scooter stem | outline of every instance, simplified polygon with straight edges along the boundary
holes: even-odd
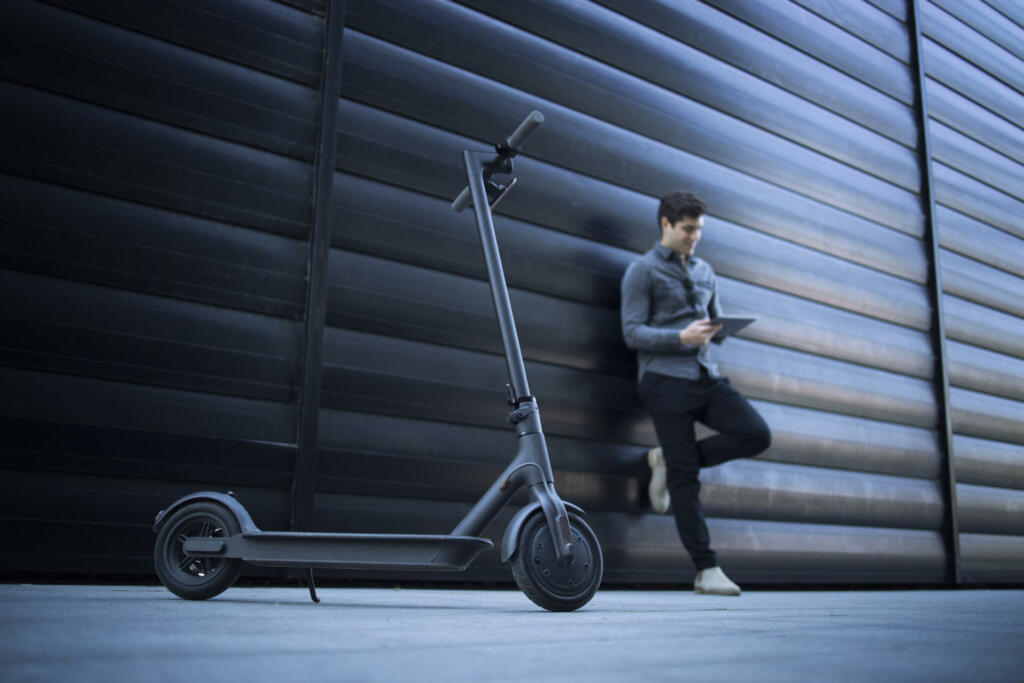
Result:
[[[504,274],[483,178],[483,165],[493,154],[466,150],[463,155],[471,197],[490,283],[491,293],[503,344],[508,372],[515,400],[531,396]]]

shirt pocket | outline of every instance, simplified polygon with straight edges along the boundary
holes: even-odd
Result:
[[[711,299],[714,293],[713,280],[710,278],[704,278],[694,281],[694,288],[696,294],[697,294],[699,305],[704,311],[707,311]]]
[[[655,321],[673,318],[683,315],[693,310],[687,301],[686,290],[681,280],[665,278],[660,278],[654,282],[653,291],[653,309],[655,316]]]

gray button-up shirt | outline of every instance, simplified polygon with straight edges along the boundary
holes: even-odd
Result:
[[[699,379],[702,364],[713,378],[720,376],[717,364],[712,358],[710,346],[680,345],[679,332],[695,320],[722,315],[715,274],[708,262],[693,256],[687,257],[685,266],[676,252],[658,243],[652,249],[631,263],[624,274],[621,285],[621,316],[623,336],[627,346],[638,352],[638,382],[647,371],[687,379]],[[697,300],[695,307],[688,303],[683,280],[688,274],[693,282]]]

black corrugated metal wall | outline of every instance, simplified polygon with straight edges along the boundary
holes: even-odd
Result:
[[[472,217],[452,214],[447,203],[464,183],[458,153],[491,142],[536,108],[548,118],[520,160],[518,188],[502,203],[496,223],[533,390],[539,396],[561,495],[585,507],[605,550],[608,581],[683,581],[691,574],[670,517],[651,514],[642,499],[642,454],[655,438],[633,391],[634,361],[619,339],[618,281],[627,263],[655,242],[657,196],[679,187],[696,190],[711,206],[700,253],[716,267],[727,312],[759,314],[760,322],[719,350],[724,370],[764,413],[776,436],[768,454],[703,472],[705,509],[724,565],[740,582],[946,581],[943,475],[931,316],[912,36],[906,3],[756,2],[347,0],[344,31],[314,507],[317,528],[356,531],[447,532],[512,455],[515,437],[503,422],[504,366]],[[263,528],[287,528],[303,373],[324,4],[260,0],[172,3],[53,1],[3,5],[3,280],[4,570],[149,571],[152,514],[177,495],[200,488],[234,489]],[[1024,580],[1024,453],[1022,311],[1021,134],[1024,21],[1012,2],[920,4],[946,328],[963,578],[1014,582]],[[508,575],[491,552],[462,579],[505,579]]]
[[[932,142],[937,226],[940,243],[949,366],[961,552],[964,574],[975,581],[1021,580],[1024,575],[1024,138],[1020,127],[1024,121],[1024,14],[1019,3],[992,0],[986,3],[937,2],[921,2],[929,120]]]
[[[270,2],[199,1],[138,3],[131,0],[35,2],[0,3],[3,179],[2,319],[3,569],[115,573],[152,572],[152,515],[177,496],[198,488],[234,489],[267,528],[286,528],[296,437],[296,400],[302,354],[317,102],[322,56],[322,1],[293,7]]]

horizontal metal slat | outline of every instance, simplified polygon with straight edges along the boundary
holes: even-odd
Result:
[[[989,265],[1019,277],[1024,277],[1024,240],[1001,230],[985,224],[946,207],[936,206],[936,215],[940,244],[944,248]]]
[[[328,325],[404,337],[497,354],[502,352],[489,286],[482,281],[335,250],[329,264]],[[601,371],[623,376],[632,376],[633,358],[622,342],[617,311],[589,306],[534,293],[513,289],[510,294],[522,347],[526,358],[586,370]]]
[[[709,527],[719,556],[736,579],[749,581],[766,580],[783,583],[816,582],[824,583],[859,582],[942,581],[944,555],[941,540],[936,532],[917,530],[892,530],[845,526],[722,520],[710,520]]]
[[[410,460],[443,461],[454,465],[473,464],[505,468],[515,451],[516,438],[508,424],[496,428],[353,411],[323,409],[320,415],[320,447],[332,452],[357,453],[369,458],[403,457]],[[559,472],[558,479],[578,473],[590,473],[636,477],[648,471],[643,457],[646,447],[603,440],[581,439],[545,434],[554,468]],[[344,456],[325,455],[320,457],[326,465],[323,471],[337,470],[336,458],[344,467]],[[489,404],[486,408],[498,415],[507,409],[504,403]],[[390,470],[387,475],[393,477],[402,476],[401,472]]]
[[[59,472],[149,480],[204,482],[205,487],[265,486],[285,489],[291,486],[291,464],[295,448],[288,444],[223,439],[54,421],[0,417],[0,427],[4,434],[4,443],[0,451],[0,466],[6,470]]]
[[[719,358],[722,371],[747,395],[761,399],[929,428],[937,423],[932,385],[926,381],[740,339],[734,338],[725,342],[715,356]]]
[[[512,86],[642,132],[649,131],[655,102],[665,102],[670,118],[678,118],[677,108],[695,101],[915,192],[920,180],[913,151],[851,121],[644,26],[623,20],[619,15],[594,5],[574,5],[571,16],[556,17],[566,21],[547,21],[548,6],[530,6],[526,12],[519,3],[488,4],[485,10],[531,32],[536,39],[501,22],[451,3],[435,0],[412,3],[403,0],[349,2],[346,17],[354,27]],[[527,42],[513,64],[505,60],[510,39]],[[554,55],[557,63],[553,68],[539,53]],[[497,32],[492,40],[483,35],[485,30]],[[592,61],[580,58],[581,53],[596,58]],[[684,96],[683,105],[671,93]],[[573,104],[583,98],[588,106]],[[555,46],[557,42],[573,52]]]
[[[334,188],[336,229],[332,233],[332,246],[484,280],[487,276],[480,249],[479,232],[470,213],[454,216],[448,199],[429,196],[349,174],[337,174]],[[597,241],[599,237],[614,238],[598,225],[575,224],[568,227],[571,233],[550,229],[494,213],[495,230],[501,249],[505,275],[509,286],[615,309],[619,303],[619,284],[623,272],[637,253]],[[652,244],[656,233],[653,227],[649,234]]]
[[[325,13],[326,5],[327,0],[277,0],[284,4],[293,6],[322,17]]]
[[[856,3],[834,3],[827,0],[792,0],[802,6],[906,64],[910,64],[910,46],[907,28],[900,19],[880,9],[871,6],[868,2]],[[898,5],[903,12],[907,8]]]
[[[1024,105],[1021,101],[1021,94],[963,59],[928,37],[922,36],[926,74],[995,114],[1012,123],[1019,124],[1024,118]]]
[[[706,219],[698,254],[714,266],[716,273],[763,287],[774,289],[861,314],[923,330],[928,328],[928,308],[926,291],[921,285],[870,269],[841,257],[823,253],[710,216]],[[912,247],[917,252],[921,245]]]
[[[0,309],[5,315],[24,321],[56,322],[70,327],[112,331],[121,334],[165,340],[211,350],[234,350],[254,357],[292,358],[297,355],[300,333],[295,322],[261,315],[92,285],[10,271],[0,271],[0,283],[9,293],[0,304]]]
[[[908,150],[891,141],[867,135],[865,129],[851,125],[840,135],[859,140],[859,160],[852,162],[862,173],[806,148],[806,142],[790,142],[790,130],[775,136],[765,130],[764,114],[778,103],[761,102],[751,111],[732,111],[745,101],[735,97],[723,111],[724,102],[706,106],[598,60],[585,58],[576,52],[486,16],[451,3],[395,1],[391,3],[360,3],[346,16],[359,31],[349,30],[346,36],[346,92],[354,98],[399,111],[397,103],[414,100],[417,87],[402,87],[403,73],[417,73],[417,85],[447,80],[447,76],[431,76],[433,68],[423,66],[403,51],[381,45],[377,38],[536,96],[688,152],[712,160],[874,220],[892,223],[886,216],[899,207],[899,193],[890,183],[914,193],[920,187],[916,164]],[[476,120],[443,125],[480,136],[474,129]],[[514,66],[503,58],[511,51],[520,54]],[[452,118],[448,112],[437,111],[435,117]],[[545,157],[544,150],[531,150],[531,154]],[[558,154],[571,168],[567,155]]]
[[[930,118],[944,124],[995,151],[1019,163],[1024,163],[1024,138],[1021,134],[1020,128],[1013,123],[991,112],[934,79],[926,79],[926,86]]]
[[[761,456],[763,460],[855,471],[872,472],[925,479],[937,479],[940,471],[936,438],[934,431],[755,400],[754,405],[773,429],[772,447]],[[374,480],[410,478],[387,465],[387,458],[403,458],[406,462],[441,460],[453,464],[462,463],[501,468],[506,464],[514,441],[507,424],[497,428],[443,422],[392,415],[325,409],[321,412],[321,478],[339,477],[346,467],[345,459],[351,453],[375,463],[380,472]],[[585,473],[642,481],[648,472],[643,452],[656,442],[648,424],[640,445],[600,440],[580,439],[546,434],[558,481]],[[500,415],[504,409],[497,399],[477,407],[479,414]],[[708,436],[710,431],[698,424],[698,438]],[[539,397],[546,416],[547,397]]]
[[[930,342],[925,332],[882,321],[774,290],[719,275],[720,302],[727,314],[757,317],[757,323],[741,330],[739,337],[927,379],[931,377],[934,369]]]
[[[962,483],[1012,488],[1024,490],[1024,446],[955,434],[954,445],[955,464],[958,481]]]
[[[908,22],[906,3],[901,0],[867,0],[867,3],[874,6],[900,21],[904,23]]]
[[[1020,178],[1024,168],[1024,164],[986,147],[938,121],[931,120],[929,124],[934,158],[968,176],[997,190],[1018,198],[1024,196],[1024,181]]]
[[[950,387],[950,399],[954,432],[983,438],[1024,444],[1024,402],[994,396],[956,387]]]
[[[666,177],[673,177],[705,198],[715,214],[827,252],[844,255],[908,278],[907,266],[878,244],[922,235],[921,205],[914,194],[845,167],[834,166],[835,173],[817,171],[821,157],[778,142],[740,139],[740,145],[730,141],[737,127],[730,120],[709,122],[712,127],[682,132],[682,137],[670,146],[567,108],[374,39],[351,32],[346,38],[346,65],[342,92],[346,97],[486,140],[505,118],[514,126],[510,112],[543,109],[548,121],[530,141],[529,155],[646,194],[662,193]],[[812,178],[832,176],[817,190]],[[787,179],[780,163],[797,171]],[[864,199],[873,194],[878,202]]]
[[[313,126],[316,92],[309,88],[188,49],[157,40],[73,13],[38,3],[22,3],[16,11],[0,10],[0,19],[8,35],[0,44],[0,74],[22,83],[245,144],[311,161],[316,135]]]
[[[994,533],[1024,536],[1024,491],[1016,491],[1004,488],[957,483],[958,524],[961,533]]]
[[[49,371],[285,401],[291,398],[298,380],[301,335],[298,323],[258,315],[78,283],[0,270],[0,348],[5,365]]]
[[[962,571],[968,580],[979,582],[1002,582],[1019,583],[1024,582],[1024,537],[1004,535],[961,533],[960,540]]]
[[[711,517],[827,524],[835,524],[940,530],[942,523],[942,502],[938,483],[934,481],[767,462],[755,460],[740,460],[701,470],[701,503],[706,515]]]
[[[764,460],[929,479],[936,479],[941,474],[936,433],[931,430],[811,409],[754,400],[753,404],[769,425],[772,432],[772,445],[760,458]],[[698,423],[698,439],[713,433]]]
[[[442,459],[425,459],[400,455],[367,454],[349,449],[321,449],[316,484],[318,492],[338,494],[409,498],[434,501],[475,502],[498,479],[515,454],[514,443],[503,439],[506,448],[501,448],[492,440],[488,447],[504,455],[505,462],[498,465],[458,462]],[[647,509],[646,498],[640,503],[641,479],[636,472],[628,475],[585,472],[564,472],[553,462],[555,481],[562,497],[590,511],[605,509]],[[528,492],[522,491],[513,502],[523,504],[529,502]]]
[[[921,287],[716,219],[709,219],[700,253],[710,259],[719,275],[724,307],[733,314],[743,311],[761,316],[758,326],[747,333],[749,337],[921,376],[930,376],[932,368],[930,343],[920,332],[863,317],[868,315],[928,329],[927,299]],[[476,227],[470,215],[452,218],[449,202],[347,174],[336,178],[337,222],[342,227],[334,233],[334,245],[449,272],[485,278]],[[658,235],[654,224],[612,234],[599,231],[604,222],[565,223],[570,235],[496,214],[495,223],[509,285],[606,307],[618,308],[621,273],[638,254],[594,241],[627,236],[642,249],[648,249]],[[543,206],[549,217],[565,210],[565,202]],[[657,202],[649,202],[643,213],[654,213]],[[863,315],[835,310],[832,306],[842,306]],[[771,290],[785,290],[797,298]]]
[[[66,574],[108,572],[115,566],[120,574],[151,574],[153,570],[153,535],[151,529],[141,525],[114,525],[103,522],[84,522],[74,518],[57,520],[24,519],[16,516],[2,515],[0,519],[0,541],[5,549],[0,552],[0,567],[7,573],[18,571]]]
[[[328,324],[495,353],[501,352],[489,291],[484,282],[336,250],[332,252]],[[866,360],[868,365],[909,367],[919,376],[930,377],[930,352],[921,333],[829,309],[798,299],[723,278],[719,286],[724,303],[732,313],[770,311],[744,333],[744,337],[849,360]],[[567,366],[630,375],[634,358],[622,342],[617,309],[596,308],[513,289],[511,294],[526,357]],[[875,341],[893,336],[911,349]],[[824,321],[816,318],[823,311]]]
[[[493,428],[384,415],[326,409],[321,414],[321,465],[318,470],[321,480],[344,477],[367,483],[393,482],[416,483],[423,477],[439,480],[430,485],[452,490],[473,501],[510,460],[515,445],[509,426]],[[772,446],[757,460],[811,466],[810,471],[832,468],[840,479],[853,470],[933,480],[939,476],[938,445],[933,431],[821,412],[757,400],[753,403],[772,428]],[[645,482],[648,470],[644,454],[651,440],[642,445],[547,434],[547,438],[557,485],[592,507],[604,509],[640,505],[638,488]],[[422,470],[434,461],[448,468],[475,467],[483,474],[442,477]],[[348,472],[348,458],[360,458],[360,477]],[[419,463],[418,469],[392,466],[397,463]],[[709,436],[709,430],[698,425],[698,438]],[[485,407],[497,414],[503,409],[496,403]],[[477,488],[468,488],[464,481],[476,481]]]
[[[73,474],[9,471],[2,485],[5,516],[34,517],[45,520],[103,523],[111,525],[142,526],[151,534],[155,515],[182,496],[195,490],[192,483],[149,481],[130,478],[91,476]],[[281,494],[255,487],[242,487],[234,492],[243,504],[253,504],[253,513],[263,512],[274,506],[266,504]],[[31,511],[35,514],[18,514],[18,510]],[[59,491],[61,495],[47,495],[48,492]]]
[[[936,201],[1018,237],[1024,238],[1024,228],[1019,217],[1024,214],[1024,201],[1020,198],[1009,195],[973,179],[957,170],[937,161],[933,162],[935,195]]]
[[[1018,28],[1024,29],[1024,9],[1017,3],[1013,0],[986,0],[986,4],[990,5],[1000,14]]]
[[[182,390],[5,368],[0,368],[0,380],[7,390],[0,396],[0,415],[12,418],[44,420],[189,435],[281,443],[295,443],[295,425],[294,406],[287,403],[215,395]]]
[[[973,303],[949,294],[944,294],[943,299],[947,336],[952,339],[1020,358],[1024,358],[1024,319]]]
[[[902,62],[869,41],[859,39],[853,33],[802,9],[798,3],[738,3],[725,0],[709,0],[708,4],[750,25],[799,51],[815,57],[825,64],[877,89],[908,105],[913,103],[913,83],[908,65],[909,55]],[[895,45],[909,45],[908,37],[905,31],[891,31],[889,36]],[[891,21],[885,26],[891,30],[896,22]]]
[[[738,582],[805,583],[941,582],[945,580],[945,552],[940,534],[934,531],[722,519],[710,518],[707,524],[720,562]],[[608,514],[589,518],[606,553],[616,558],[615,569],[636,581],[679,581],[694,571],[682,548],[671,516]]]
[[[325,337],[324,405],[332,408],[377,412],[490,426],[500,425],[499,413],[484,406],[498,405],[505,380],[504,362],[497,356],[331,328]],[[823,400],[829,408],[915,424],[934,423],[934,408],[926,383],[904,377],[894,384],[891,374],[863,369],[854,371],[846,364],[821,360],[832,366],[805,371],[799,365],[800,354],[792,354],[796,368],[787,367],[781,372],[755,368],[739,373],[727,366],[741,388],[751,396],[821,406]],[[539,396],[549,433],[635,443],[652,443],[651,427],[637,400],[633,378],[602,376],[529,361],[534,393]],[[876,372],[881,385],[862,389],[857,382],[874,381]],[[779,350],[772,350],[771,357],[785,355]],[[802,379],[809,372],[815,377]],[[816,401],[809,400],[814,390]]]
[[[508,380],[504,359],[500,356],[328,327],[324,336],[323,407],[380,413],[493,427],[505,425],[504,386]],[[527,368],[533,394],[538,396],[547,433],[628,443],[646,442],[653,431],[635,393],[635,378],[608,376],[527,360]]]
[[[4,107],[0,137],[6,153],[0,157],[0,170],[101,193],[295,236],[306,236],[310,212],[310,165],[295,160],[13,84],[0,82],[0,97],[9,104]]]
[[[1021,298],[1021,292],[1024,292],[1024,279],[945,250],[940,250],[939,256],[942,273],[943,291],[971,301],[1024,319],[1024,302]]]
[[[244,64],[314,86],[319,82],[322,57],[322,19],[307,13],[312,6],[323,7],[323,0],[293,0],[290,4],[305,8],[307,12],[297,11],[272,0],[181,0],[171,3],[159,3],[141,8],[135,0],[105,0],[101,3],[85,0],[45,0],[48,4],[56,5],[171,42]]]
[[[650,0],[600,0],[603,4],[635,20],[652,27],[763,79],[774,83],[819,105],[848,117],[911,148],[915,138],[913,118],[909,105],[889,97],[822,63],[809,56],[781,44],[755,28],[694,1],[678,2],[670,6]]]
[[[947,339],[947,360],[949,367],[949,380],[953,385],[1016,400],[1024,401],[1024,360]]]
[[[1003,48],[1013,53],[1019,58],[1024,59],[1024,29],[1013,24],[1006,15],[1002,14],[988,3],[965,3],[958,0],[932,0],[934,4],[952,15]]]
[[[357,455],[376,467],[375,481],[404,480],[417,478],[387,464],[398,457],[407,462],[440,460],[457,467],[463,464],[501,468],[507,463],[514,442],[509,427],[491,428],[388,415],[329,409],[321,411],[321,478],[342,477],[350,454]],[[754,400],[754,405],[770,425],[774,436],[771,448],[761,456],[761,460],[929,479],[940,475],[935,435],[933,431]],[[578,480],[583,474],[602,475],[606,490],[603,498],[587,493],[602,507],[635,502],[636,491],[623,491],[622,477],[638,485],[648,475],[644,452],[655,441],[649,426],[645,446],[547,434],[548,444],[559,485],[568,478],[577,494],[582,490]],[[489,413],[500,414],[502,407],[496,402],[480,407]],[[709,436],[708,430],[698,425],[698,438]],[[547,406],[546,397],[540,396],[541,404]]]
[[[188,492],[211,487],[209,483],[157,481],[131,477],[91,477],[76,473],[63,475],[52,472],[23,472],[4,470],[0,480],[0,542],[5,550],[0,555],[0,566],[7,570],[53,572],[63,574],[72,572],[107,573],[113,571],[148,575],[152,573],[153,549],[156,537],[151,527],[157,512]],[[269,529],[287,528],[288,490],[253,487],[236,487],[232,489],[260,526]]]
[[[1020,73],[1024,64],[1021,59],[991,40],[984,34],[977,31],[945,9],[937,5],[944,4],[925,1],[921,3],[922,13],[922,29],[925,35],[966,61],[1020,93],[1024,93],[1024,76]],[[959,3],[965,7],[976,6],[983,6],[983,3]]]
[[[917,239],[876,225],[864,226],[851,216],[831,216],[820,203],[797,212],[791,196],[765,197],[756,208],[749,195],[741,199],[723,193],[737,191],[753,180],[729,170],[709,165],[714,185],[705,174],[703,189],[712,216],[732,216],[740,206],[739,220],[747,220],[763,231],[791,238],[843,258],[834,259],[837,268],[850,269],[847,258],[924,283],[925,279],[924,253]],[[339,163],[342,169],[447,198],[466,183],[455,163],[462,149],[480,144],[343,99],[341,118],[344,122],[339,139]],[[654,229],[642,218],[656,213],[657,199],[522,156],[517,161],[519,183],[516,192],[501,204],[501,212],[523,220],[578,233],[577,225],[590,232],[595,224],[602,234],[615,233],[612,243],[639,251],[649,249]],[[914,312],[901,311],[897,320],[920,318],[916,300],[924,301],[924,289],[890,279],[892,292],[913,289]],[[748,228],[743,233],[763,242],[766,236]],[[864,294],[846,289],[843,297],[863,298]],[[586,195],[586,206],[565,198]],[[858,268],[857,282],[874,275]],[[798,257],[789,255],[786,268]],[[794,253],[811,254],[796,247]],[[541,138],[530,144],[545,145]],[[708,233],[716,229],[709,224]]]
[[[294,239],[13,176],[0,175],[0,215],[6,224],[5,249],[0,254],[0,266],[58,277],[295,319],[302,316],[305,293],[306,246]]]

